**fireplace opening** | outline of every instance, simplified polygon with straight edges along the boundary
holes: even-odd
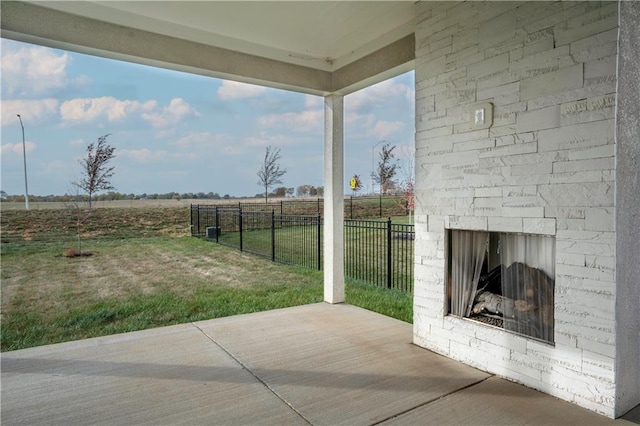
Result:
[[[466,318],[550,343],[554,341],[555,238],[549,236],[460,230],[449,230],[447,234],[448,240],[448,258],[447,277],[449,300],[449,314]]]

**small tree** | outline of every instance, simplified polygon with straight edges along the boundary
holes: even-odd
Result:
[[[263,164],[257,173],[259,179],[258,184],[264,187],[265,204],[268,202],[268,188],[276,184],[281,184],[282,182],[280,178],[286,173],[286,170],[281,170],[278,161],[280,158],[280,149],[275,149],[270,146],[267,146]]]
[[[379,184],[381,194],[385,194],[395,185],[394,178],[396,174],[398,166],[394,160],[396,155],[393,152],[396,146],[391,146],[388,144],[383,145],[379,154],[379,160],[377,168],[372,177],[375,183]]]
[[[402,188],[402,196],[406,203],[406,209],[408,213],[409,217],[409,223],[411,224],[413,223],[412,214],[415,209],[415,185],[413,181],[405,182]]]
[[[311,195],[311,191],[312,185],[306,184],[304,185],[298,186],[296,190],[296,193],[298,197],[307,197]]]
[[[409,223],[412,223],[412,214],[415,209],[415,154],[412,149],[407,157],[399,168],[403,177],[400,186],[400,191],[404,202],[404,206],[409,216]]]
[[[279,188],[275,188],[273,192],[273,195],[277,197],[285,197],[286,195],[287,188],[285,187],[277,187]]]
[[[92,143],[87,146],[86,153],[86,157],[80,160],[82,167],[82,177],[80,181],[73,184],[84,191],[88,194],[88,201],[89,209],[92,209],[92,197],[97,191],[116,189],[111,185],[110,180],[114,173],[114,167],[108,167],[108,162],[116,156],[114,154],[115,148],[106,143],[109,133],[98,138],[97,144]]]
[[[83,253],[82,248],[82,239],[81,237],[83,229],[89,220],[92,214],[91,209],[82,207],[82,198],[78,191],[78,186],[75,184],[75,193],[71,196],[65,194],[68,198],[69,201],[64,202],[65,209],[69,212],[69,217],[76,232],[76,239],[77,249],[67,249],[64,254],[67,257],[71,257],[87,255],[87,253]]]

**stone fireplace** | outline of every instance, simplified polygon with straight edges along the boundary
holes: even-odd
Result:
[[[637,220],[640,203],[631,182],[637,182],[640,150],[637,131],[638,87],[618,92],[618,84],[630,74],[620,72],[627,62],[635,63],[631,76],[639,79],[637,69],[638,53],[621,55],[620,50],[640,39],[640,7],[632,2],[424,2],[416,4],[416,216],[414,318],[414,342],[418,345],[614,418],[640,403],[640,327],[638,323],[638,248]],[[635,248],[635,262],[628,249]]]

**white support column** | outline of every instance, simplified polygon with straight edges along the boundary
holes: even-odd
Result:
[[[344,162],[343,139],[343,96],[334,94],[325,97],[325,128],[324,151],[324,300],[329,303],[343,303],[345,299],[344,284],[344,251],[343,247],[344,235]]]

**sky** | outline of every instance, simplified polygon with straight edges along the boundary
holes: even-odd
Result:
[[[235,196],[253,196],[261,192],[256,174],[262,163],[267,145],[281,150],[280,166],[287,171],[280,186],[323,185],[323,101],[321,97],[218,79],[86,55],[1,39],[1,189],[8,194],[24,194],[22,131],[16,114],[21,114],[25,136],[29,195],[41,195],[75,193],[72,183],[81,179],[80,159],[85,155],[87,145],[106,134],[116,156],[111,163],[116,169],[110,183],[122,194],[210,192]],[[346,96],[344,100],[345,193],[351,194],[348,183],[350,177],[357,173],[363,181],[363,193],[371,191],[372,156],[375,164],[383,143],[395,145],[399,164],[405,172],[409,167],[414,137],[414,73],[410,72]]]

